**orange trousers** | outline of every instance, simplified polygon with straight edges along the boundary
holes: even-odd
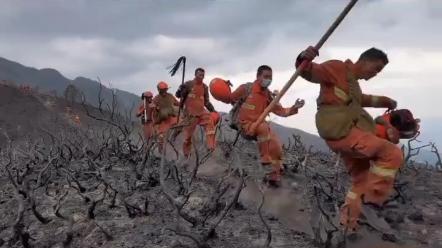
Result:
[[[147,141],[151,135],[152,133],[152,127],[153,125],[151,121],[147,122],[147,123],[143,125],[143,136],[145,141]]]
[[[351,177],[351,185],[341,209],[340,219],[341,223],[351,229],[357,228],[357,221],[361,213],[361,204],[362,206],[361,196],[364,195],[364,201],[380,205],[382,205],[391,192],[393,186],[395,175],[403,161],[403,157],[401,149],[394,144],[373,134],[354,127],[346,137],[340,140],[326,141],[331,150],[340,153],[346,167]]]
[[[259,148],[261,162],[263,165],[269,180],[280,181],[280,177],[282,162],[282,151],[281,146],[275,134],[271,129],[268,122],[262,122],[256,129],[254,133],[251,132],[250,128],[252,124],[251,122],[247,123],[241,123],[242,129],[244,134],[248,135],[257,136],[257,140]]]
[[[204,127],[205,135],[205,142],[208,149],[214,149],[215,145],[215,130],[213,121],[209,113],[205,112],[198,116],[188,116],[183,119],[183,122],[189,123],[189,125],[183,127],[184,142],[183,143],[183,154],[186,156],[190,155],[192,144],[192,137],[195,131],[197,126],[200,125]]]
[[[177,117],[173,116],[169,116],[169,118],[165,120],[160,122],[160,123],[155,125],[155,129],[157,136],[157,142],[159,151],[161,151],[164,143],[165,133],[168,128],[173,125],[176,124],[177,120]]]
[[[180,134],[183,132],[183,127],[178,127],[180,128],[175,128],[172,133],[171,136],[171,140],[174,142],[179,135]],[[184,119],[183,115],[181,113],[178,121],[179,124],[182,124]]]

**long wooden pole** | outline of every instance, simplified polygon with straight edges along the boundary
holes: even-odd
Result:
[[[253,127],[255,129],[264,121],[266,117],[280,100],[282,97],[288,90],[299,76],[304,68],[308,65],[309,61],[304,60],[297,69],[288,81],[283,88],[276,96],[273,100],[260,116]],[[350,2],[340,14],[329,28],[321,38],[314,48],[318,51],[324,44],[340,24],[346,16],[359,0],[351,0]],[[250,130],[253,132],[256,130]]]

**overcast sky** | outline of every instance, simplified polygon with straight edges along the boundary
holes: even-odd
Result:
[[[184,55],[188,58],[188,80],[196,67],[206,68],[206,84],[215,76],[222,76],[231,80],[235,85],[254,80],[257,66],[268,63],[274,70],[274,79],[271,89],[281,89],[294,71],[294,61],[299,52],[308,45],[314,45],[348,2],[339,0],[332,1],[300,0],[219,1],[199,0],[167,1],[104,1],[76,0],[40,1],[5,1],[0,1],[0,56],[37,68],[55,68],[68,78],[83,76],[94,79],[98,76],[103,79],[111,81],[115,87],[137,94],[146,90],[155,90],[156,82],[166,79],[174,92],[180,81],[179,77],[171,79],[165,68],[174,63],[179,56]],[[321,50],[317,61],[332,59],[356,59],[361,52],[373,46],[385,50],[388,54],[391,62],[378,77],[368,82],[361,81],[365,93],[387,95],[397,100],[400,108],[409,108],[422,118],[424,135],[442,144],[441,130],[442,112],[438,107],[441,103],[442,81],[442,1],[430,0],[391,0],[377,1],[361,0]],[[299,97],[306,100],[306,106],[298,115],[287,118],[277,118],[277,122],[309,132],[316,133],[314,122],[315,100],[318,94],[318,86],[309,84],[300,78],[281,101],[288,107]],[[230,106],[212,100],[218,110],[228,111]],[[372,115],[380,114],[382,110],[373,110]]]

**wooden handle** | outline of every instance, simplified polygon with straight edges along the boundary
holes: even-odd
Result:
[[[280,100],[299,76],[304,68],[310,63],[306,60],[304,60],[297,69],[282,89],[264,111],[260,116],[256,122],[255,128],[264,121],[266,117]],[[343,20],[350,11],[359,0],[351,0],[349,4],[345,8],[336,19],[330,27],[321,38],[314,48],[318,51],[324,44]],[[256,130],[251,130],[253,134]]]

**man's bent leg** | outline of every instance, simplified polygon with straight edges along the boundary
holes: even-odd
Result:
[[[341,206],[340,215],[340,223],[347,227],[351,230],[354,230],[357,226],[357,221],[361,213],[361,197],[364,193],[365,188],[367,180],[368,172],[370,168],[370,163],[368,159],[355,159],[349,156],[343,155],[342,158],[345,166],[347,170],[351,177],[351,185],[347,193],[344,204]]]
[[[282,151],[281,146],[277,138],[275,133],[273,133],[270,129],[270,140],[267,142],[268,146],[269,155],[272,161],[273,168],[272,166],[271,171],[271,173],[267,175],[268,181],[271,186],[278,187],[280,186],[281,175],[282,157]]]
[[[396,172],[403,160],[401,151],[396,145],[386,140],[379,138],[373,134],[353,127],[348,136],[340,140],[332,141],[327,141],[327,143],[332,150],[342,152],[340,153],[353,158],[360,158],[372,160],[369,172],[367,176],[367,182],[364,188],[364,200],[370,203],[374,203],[381,205],[390,192],[393,180]],[[370,205],[365,205],[362,209],[368,220],[368,219],[372,219],[370,225],[375,225],[383,229],[389,226],[382,219],[374,220],[377,217],[372,208],[368,207]]]
[[[369,202],[381,205],[388,196],[392,188],[395,175],[403,160],[402,150],[394,144],[386,140],[380,138],[371,133],[365,132],[354,127],[347,138],[343,138],[348,140],[348,146],[344,150],[350,149],[349,155],[355,158],[367,158],[371,160],[371,165],[367,180],[365,195],[364,199]]]
[[[402,152],[399,147],[390,142],[390,145],[386,147],[377,154],[376,158],[371,161],[371,166],[370,170],[368,174],[367,183],[367,187],[365,197],[365,201],[373,203],[382,206],[385,201],[389,196],[393,187],[395,176],[401,165],[403,161],[403,156]]]
[[[272,183],[280,180],[278,175],[275,171],[275,167],[277,167],[278,163],[275,164],[270,153],[270,150],[272,137],[270,128],[267,122],[262,122],[256,129],[254,134],[250,131],[251,123],[242,124],[244,134],[252,136],[256,136],[257,141],[260,154],[261,163],[266,174],[263,179],[270,182],[270,179],[272,179]],[[278,172],[281,170],[279,168]]]
[[[166,142],[167,145],[167,141],[165,141],[165,137],[167,136],[166,132],[168,128],[176,123],[176,117],[174,117],[172,116],[158,124],[158,130],[157,128],[158,138],[157,136],[158,142],[158,147],[159,151],[162,151],[162,148],[165,142]]]
[[[173,131],[171,139],[174,143],[176,139],[179,135],[179,134],[183,132],[183,127],[178,127],[180,128],[175,128]],[[180,117],[178,121],[178,125],[180,125],[186,123],[183,121],[183,117],[181,114]]]
[[[204,126],[205,134],[206,138],[205,141],[207,148],[211,150],[215,148],[215,130],[214,126],[213,121],[209,114],[204,114],[200,116],[199,120],[199,124],[203,126]]]
[[[190,125],[184,127],[183,129],[184,139],[182,152],[183,151],[183,156],[188,157],[190,154],[191,150],[193,133],[195,132],[197,126],[198,120],[197,118],[193,117],[189,117],[189,121]]]

